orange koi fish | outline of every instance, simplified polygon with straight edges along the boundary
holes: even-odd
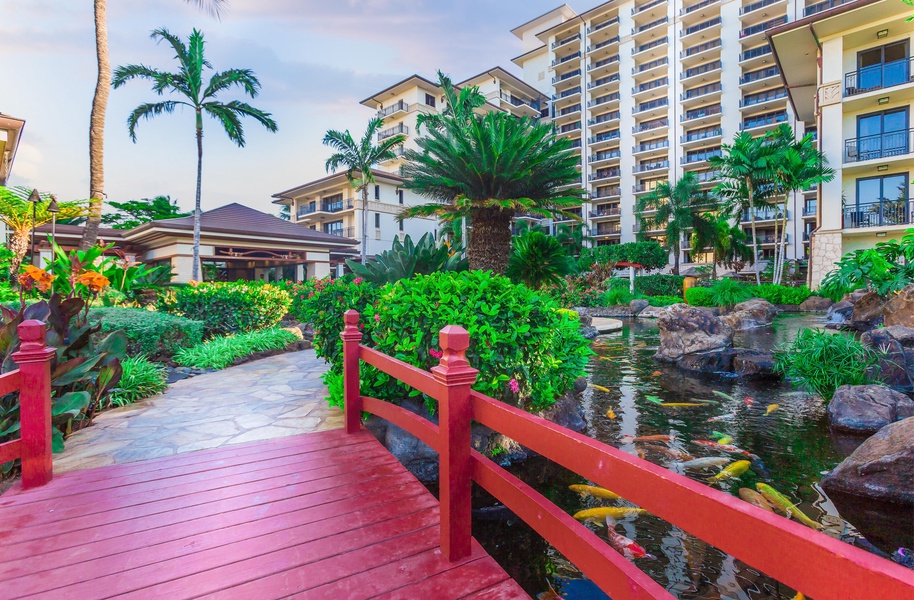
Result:
[[[616,524],[615,520],[608,515],[606,520],[607,530],[607,535],[610,545],[627,559],[634,560],[643,558],[656,559],[653,555],[648,554],[645,549],[632,540],[616,532],[614,528]]]

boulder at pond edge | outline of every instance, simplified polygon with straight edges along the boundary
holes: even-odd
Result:
[[[707,352],[732,347],[733,329],[708,311],[682,304],[669,306],[658,319],[658,326],[660,334],[660,342],[658,350],[654,357],[659,360],[674,362],[689,354]]]
[[[873,434],[891,423],[914,416],[914,401],[904,394],[882,385],[843,385],[836,390],[827,408],[830,426],[836,430],[858,434]]]

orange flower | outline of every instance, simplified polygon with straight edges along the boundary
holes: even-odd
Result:
[[[78,277],[76,282],[85,285],[92,293],[97,294],[109,285],[110,281],[103,275],[94,271],[83,271]]]
[[[199,282],[195,280],[190,280],[188,283],[189,286],[193,287],[197,287],[199,284]]]
[[[20,286],[22,290],[26,292],[31,291],[33,284],[33,279],[26,273],[21,273],[17,278]]]
[[[43,269],[36,267],[33,265],[28,265],[25,270],[25,274],[38,284],[38,289],[42,292],[46,292],[50,291],[52,283],[56,277]]]

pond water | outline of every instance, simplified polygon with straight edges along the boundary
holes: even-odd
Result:
[[[622,332],[597,339],[589,369],[589,381],[609,391],[590,388],[585,392],[583,406],[588,426],[585,434],[665,467],[680,470],[669,451],[689,454],[693,458],[714,457],[743,458],[693,442],[724,435],[732,438],[731,444],[758,456],[747,473],[716,487],[736,495],[740,487],[755,489],[756,482],[766,482],[791,499],[807,516],[825,526],[828,534],[875,550],[839,514],[818,485],[824,473],[835,467],[861,440],[843,440],[830,435],[822,401],[780,382],[694,377],[652,359],[660,340],[656,323],[648,320],[627,321]],[[652,514],[620,521],[616,530],[644,547],[657,560],[641,559],[636,564],[678,598],[710,600],[721,598],[793,598],[794,591]],[[483,544],[533,596],[550,586],[569,599],[606,598],[605,594],[522,523],[475,520],[474,533]],[[527,462],[518,474],[568,513],[599,506],[625,506],[624,502],[584,498],[568,490],[569,484],[590,483],[556,465],[540,460]],[[793,339],[802,327],[820,327],[820,316],[780,316],[771,329],[739,333],[734,346],[770,350]],[[675,435],[672,443],[635,443],[632,438],[656,435]],[[697,399],[716,401],[701,407],[664,407],[656,402],[692,403]],[[703,482],[717,471],[682,470],[687,476]],[[607,529],[589,525],[604,540]],[[710,418],[728,415],[734,416],[709,422]],[[713,394],[716,389],[731,398]],[[778,404],[769,414],[768,406]]]

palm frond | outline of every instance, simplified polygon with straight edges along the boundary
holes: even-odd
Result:
[[[147,120],[164,113],[172,114],[177,105],[184,105],[191,106],[186,103],[178,101],[164,101],[156,103],[144,103],[134,109],[128,117],[127,121],[128,131],[131,139],[135,144],[136,140],[136,128],[140,119],[145,119]]]
[[[185,0],[188,4],[193,4],[210,14],[217,19],[221,20],[222,15],[226,12],[228,4],[228,0]]]
[[[202,99],[205,100],[214,97],[220,92],[225,91],[235,86],[241,87],[250,98],[255,98],[258,94],[260,89],[260,85],[259,81],[251,69],[230,69],[222,72],[217,73],[211,77],[207,86],[203,93]]]

